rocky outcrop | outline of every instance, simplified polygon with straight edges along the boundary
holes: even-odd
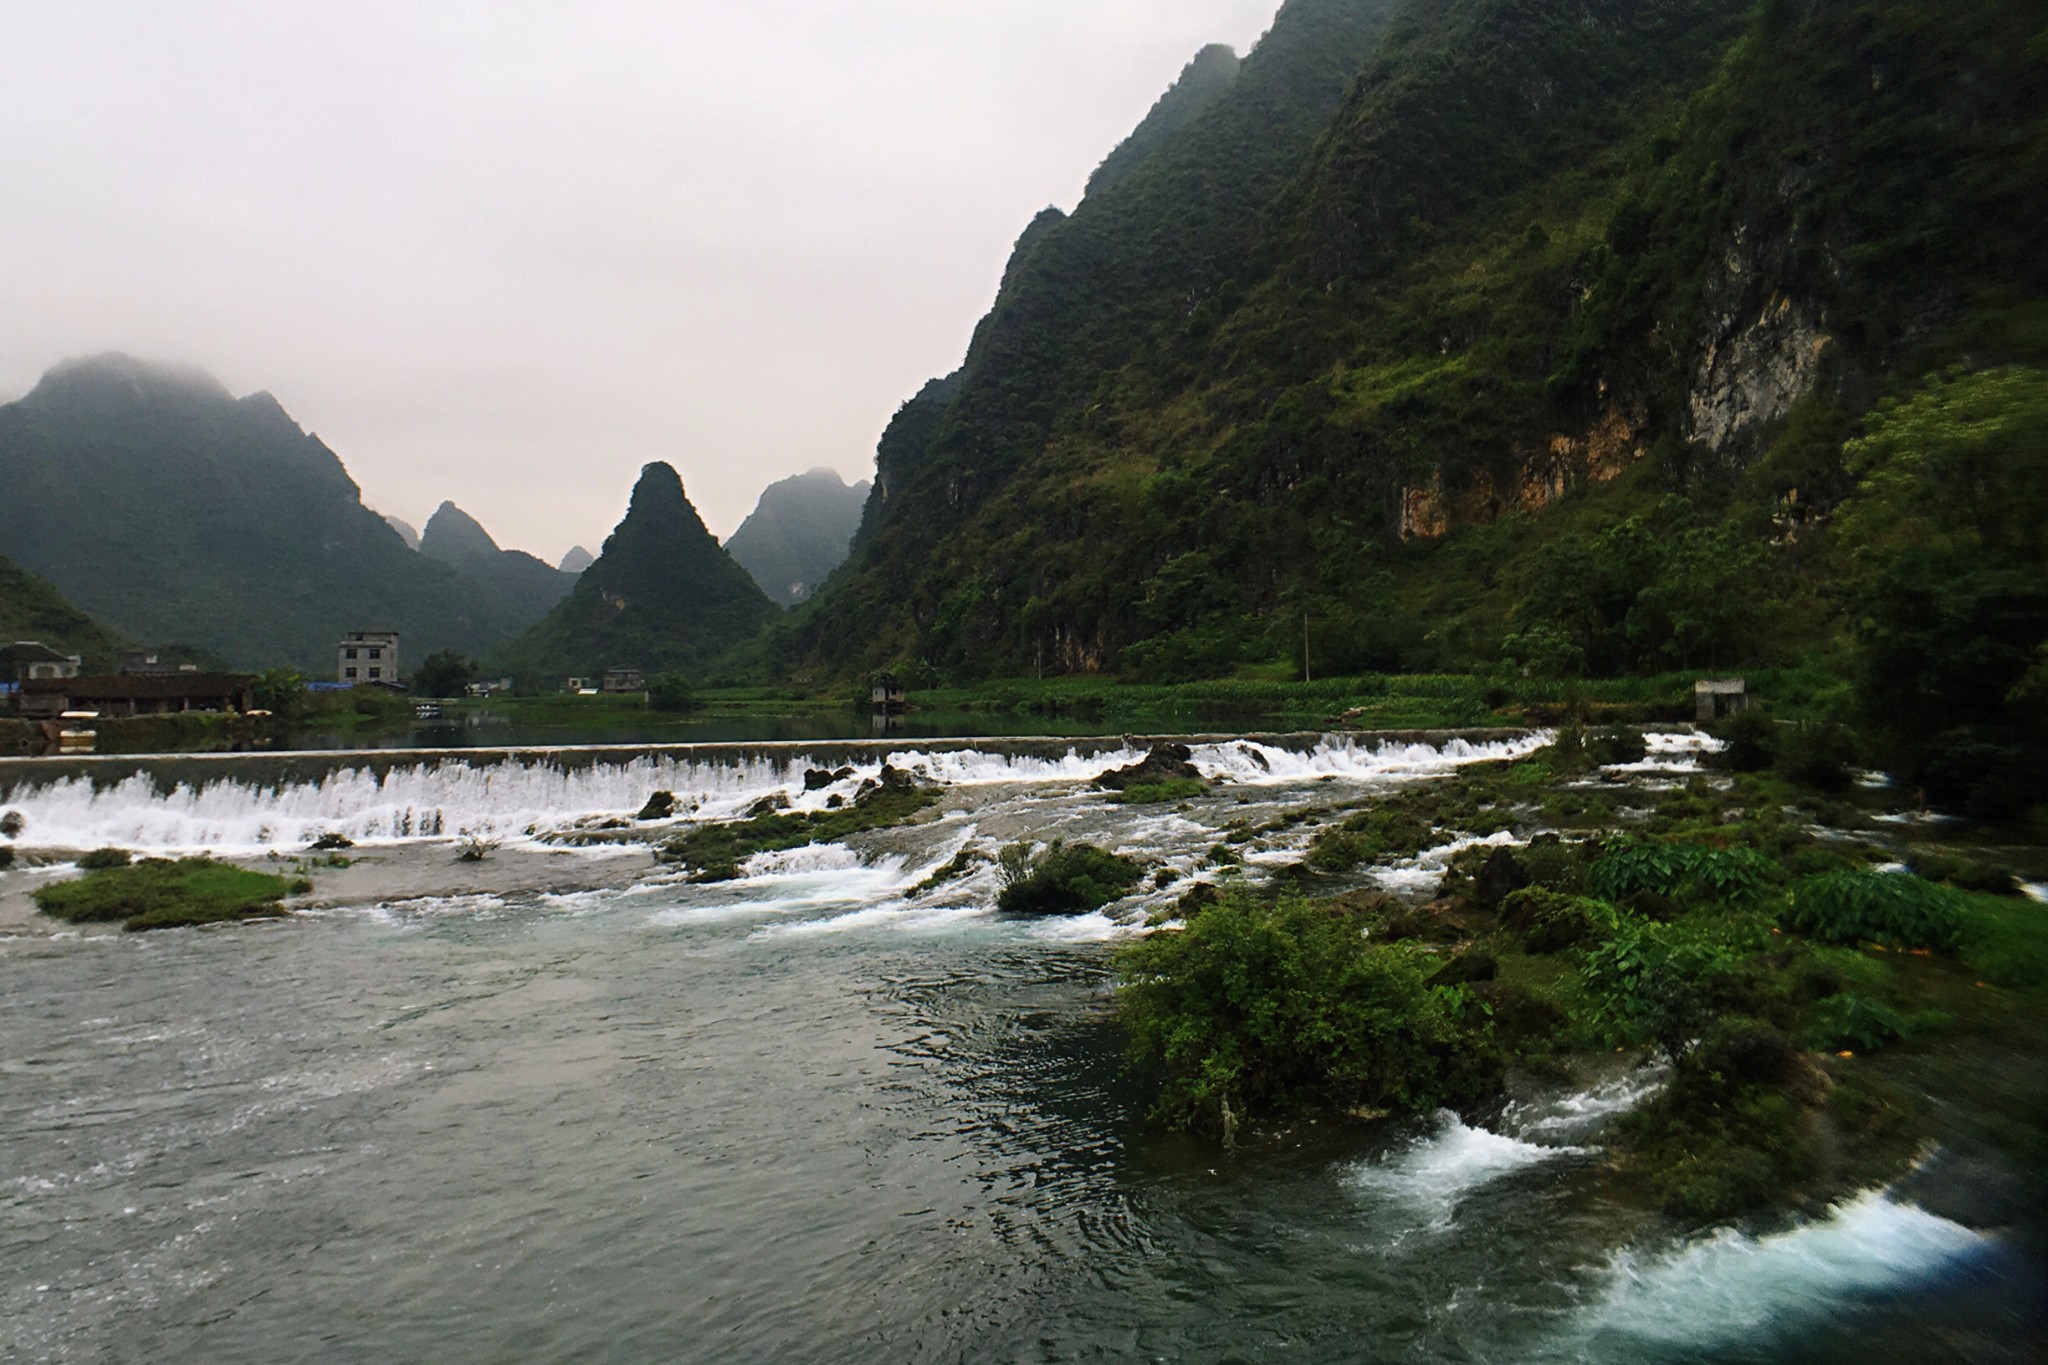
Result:
[[[1151,786],[1173,781],[1202,780],[1200,772],[1191,764],[1192,750],[1184,744],[1166,743],[1153,746],[1145,758],[1138,763],[1106,772],[1096,779],[1095,785],[1101,788],[1120,791],[1139,786]]]

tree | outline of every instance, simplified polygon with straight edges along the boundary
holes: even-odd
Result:
[[[669,712],[685,712],[695,709],[698,705],[690,679],[678,673],[662,673],[650,678],[647,685],[647,703],[650,710]]]
[[[1839,536],[1859,567],[1853,585],[1858,608],[1859,700],[1894,769],[1941,804],[1966,807],[1982,819],[2014,814],[2039,801],[2038,773],[2048,760],[2048,724],[2041,719],[2038,674],[2048,639],[2048,370],[2012,367],[1933,378],[1906,402],[1888,404],[1873,417],[1868,434],[1845,449],[1859,488],[1839,518]]]
[[[474,661],[454,651],[443,650],[428,656],[414,673],[413,689],[418,695],[432,697],[452,697],[461,694],[477,674],[477,666]]]
[[[274,668],[259,675],[253,689],[256,706],[280,718],[292,719],[303,713],[307,692],[304,678],[298,672],[284,668]]]

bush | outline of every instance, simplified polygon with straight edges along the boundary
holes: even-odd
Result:
[[[1715,766],[1731,771],[1744,773],[1759,772],[1771,768],[1776,761],[1780,743],[1779,727],[1764,711],[1751,706],[1710,727],[1710,733],[1727,745],[1713,760]]]
[[[1582,975],[1595,1010],[1595,1022],[1616,1040],[1653,1043],[1672,1058],[1682,1057],[1716,1014],[1718,997],[1738,966],[1733,954],[1718,946],[1687,939],[1660,924],[1625,923],[1609,942],[1589,952]]]
[[[1846,790],[1853,782],[1852,768],[1860,760],[1860,750],[1855,735],[1839,724],[1801,724],[1781,735],[1775,762],[1776,770],[1793,781],[1824,791],[1835,792]]]
[[[1442,960],[1415,944],[1379,946],[1367,939],[1357,918],[1291,895],[1265,902],[1240,888],[1189,920],[1181,931],[1156,933],[1118,951],[1119,1014],[1130,1036],[1134,1058],[1161,1071],[1164,1085],[1154,1114],[1174,1126],[1231,1134],[1237,1123],[1303,1112],[1423,1112],[1480,1093],[1492,1080],[1491,1047],[1471,1025],[1467,987],[1428,985]]]
[[[687,677],[673,673],[662,673],[650,678],[647,683],[647,704],[650,710],[678,713],[696,709],[700,704],[695,697],[693,684]]]
[[[1595,763],[1604,766],[1641,763],[1648,755],[1647,743],[1639,731],[1621,726],[1614,726],[1600,730],[1586,741],[1586,751]]]
[[[1596,896],[1619,904],[1639,894],[1674,899],[1707,895],[1721,901],[1740,903],[1759,899],[1779,875],[1775,862],[1749,848],[1716,848],[1712,846],[1623,842],[1614,845],[1588,870],[1587,887]]]
[[[1085,843],[1068,844],[1056,839],[1045,851],[1020,869],[1011,857],[1000,862],[1007,880],[998,895],[997,908],[1004,913],[1028,915],[1071,915],[1091,912],[1131,892],[1143,880],[1144,870],[1138,863]]]
[[[1714,1220],[1779,1198],[1818,1169],[1819,1159],[1805,1124],[1807,1068],[1792,1043],[1765,1023],[1739,1018],[1717,1022],[1690,1055],[1677,1061],[1669,1085],[1635,1111],[1616,1120],[1613,1129],[1624,1167],[1644,1179],[1671,1214]]]
[[[1964,920],[1956,894],[1911,874],[1878,871],[1865,868],[1807,878],[1794,886],[1780,922],[1787,928],[1825,942],[1844,944],[1875,942],[1894,948],[1954,951],[1960,940]]]
[[[95,850],[80,856],[76,861],[76,866],[83,871],[90,872],[125,867],[131,864],[132,858],[129,852],[122,849],[109,847]]]
[[[1940,1010],[1924,1010],[1905,1017],[1884,1004],[1846,991],[1821,1000],[1814,1006],[1814,1020],[1808,1039],[1814,1047],[1831,1051],[1846,1049],[1865,1053],[1874,1052],[1901,1040],[1922,1037],[1950,1023],[1950,1017]]]
[[[135,865],[106,867],[79,880],[39,888],[33,896],[43,912],[73,922],[121,922],[130,930],[165,928],[283,915],[282,898],[311,889],[310,884],[247,870],[204,858],[175,861],[149,859]]]
[[[1511,893],[1502,903],[1501,916],[1530,954],[1544,955],[1593,945],[1612,937],[1619,919],[1614,908],[1600,901],[1532,886]]]

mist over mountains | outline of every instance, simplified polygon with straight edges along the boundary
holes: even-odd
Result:
[[[770,598],[785,607],[809,598],[844,559],[861,519],[872,487],[866,480],[848,486],[835,470],[820,468],[771,484],[762,494],[754,511],[726,542],[725,549],[744,567]]]

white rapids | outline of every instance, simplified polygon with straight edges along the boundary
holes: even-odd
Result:
[[[655,790],[674,793],[684,816],[729,819],[765,796],[786,795],[796,809],[817,809],[875,775],[885,762],[949,786],[1077,784],[1144,757],[1142,749],[1126,747],[1105,753],[1036,757],[969,750],[929,751],[908,748],[856,765],[852,776],[822,791],[805,791],[805,772],[823,765],[798,749],[785,758],[705,761],[687,756],[645,755],[571,766],[539,753],[485,765],[443,756],[378,772],[367,766],[340,766],[316,781],[271,786],[227,778],[162,791],[145,775],[101,786],[81,777],[0,792],[0,808],[24,816],[22,843],[61,850],[114,846],[143,851],[253,852],[301,845],[332,831],[364,844],[452,838],[468,833],[509,840],[560,830],[594,816],[632,816]],[[1194,749],[1193,763],[1205,777],[1243,785],[1274,786],[1318,780],[1399,781],[1442,773],[1467,763],[1518,757],[1543,746],[1549,735],[1534,732],[1514,740],[1475,744],[1456,738],[1439,747],[1417,743],[1379,743],[1368,737],[1326,736],[1304,751],[1245,741],[1202,744]]]

